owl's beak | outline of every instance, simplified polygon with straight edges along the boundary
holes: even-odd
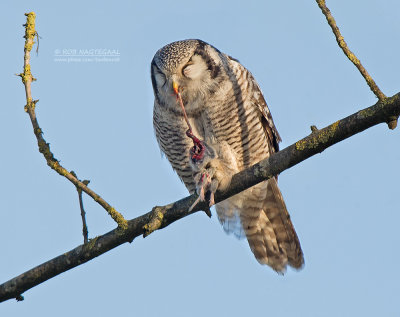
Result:
[[[177,96],[179,92],[178,88],[179,88],[178,84],[174,81],[172,82],[173,90],[174,91]]]

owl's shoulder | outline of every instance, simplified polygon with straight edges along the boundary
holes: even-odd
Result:
[[[251,103],[257,107],[261,115],[261,121],[270,144],[272,145],[271,150],[273,149],[275,152],[279,151],[279,143],[281,142],[281,138],[274,123],[272,116],[266,101],[263,93],[259,85],[254,77],[251,72],[236,59],[231,57],[227,55],[228,60],[231,68],[236,77],[239,81],[243,80],[247,82],[246,86],[249,91],[248,97]]]

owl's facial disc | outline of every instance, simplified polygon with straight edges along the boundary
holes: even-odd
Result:
[[[182,74],[185,78],[194,80],[199,79],[200,79],[205,75],[207,70],[207,66],[203,59],[198,55],[193,55],[191,59],[189,61],[182,69]]]

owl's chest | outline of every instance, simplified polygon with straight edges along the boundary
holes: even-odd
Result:
[[[213,130],[212,125],[207,114],[207,113],[204,108],[203,109],[199,109],[198,111],[188,114],[188,118],[194,134],[201,139],[205,139]]]
[[[213,138],[219,141],[226,141],[230,142],[245,132],[248,132],[248,124],[254,124],[253,120],[257,120],[256,108],[252,103],[246,90],[234,89],[226,83],[220,86],[214,93],[201,94],[196,98],[188,98],[185,107],[191,125],[196,135],[205,140]]]
[[[226,104],[226,100],[221,100],[217,101],[213,100],[209,100],[209,102],[190,108],[194,110],[188,113],[189,121],[195,134],[202,139],[207,141],[212,138],[218,141],[224,141],[227,135],[226,131],[230,130],[234,133],[239,131],[240,127],[238,108],[233,104]]]

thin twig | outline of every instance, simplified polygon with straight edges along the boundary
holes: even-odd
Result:
[[[337,43],[351,62],[355,65],[362,75],[366,81],[369,87],[379,100],[383,100],[386,98],[385,94],[381,91],[375,82],[363,66],[360,61],[355,55],[348,47],[347,44],[342,36],[334,18],[329,10],[326,5],[325,0],[316,0],[318,5],[322,11],[336,38]]]
[[[24,69],[23,73],[19,74],[25,87],[27,103],[24,110],[29,114],[35,135],[37,139],[39,150],[45,158],[48,166],[49,166],[59,174],[65,177],[77,187],[87,194],[103,207],[116,222],[121,229],[127,229],[127,222],[122,215],[97,194],[86,186],[83,182],[79,181],[76,177],[64,168],[54,156],[50,149],[50,147],[43,137],[41,129],[36,118],[35,107],[38,100],[33,100],[31,93],[31,82],[37,79],[32,76],[30,64],[30,52],[34,43],[34,38],[37,33],[35,30],[35,12],[25,13],[27,17],[27,22],[25,25],[25,40],[26,38],[24,49]]]
[[[82,232],[84,240],[84,244],[88,243],[88,229],[85,216],[86,214],[84,209],[82,195],[82,191],[81,189],[77,189],[78,193],[80,209],[81,210],[82,226]]]
[[[86,244],[88,241],[88,229],[86,221],[86,213],[84,209],[82,194],[82,190],[78,187],[76,187],[78,194],[79,204],[81,213],[82,223],[82,232],[84,240],[84,244]],[[83,180],[82,182],[87,186],[90,182],[89,180]],[[71,170],[71,174],[77,178],[78,180],[78,178],[75,172]]]
[[[190,207],[196,199],[196,195],[192,195],[168,205],[155,208],[150,212],[128,221],[128,229],[122,232],[118,228],[89,241],[87,245],[81,245],[72,250],[42,264],[0,285],[0,302],[13,298],[22,298],[21,294],[31,288],[47,280],[72,268],[80,265],[124,243],[129,242],[142,234],[146,236],[157,230],[165,227],[176,221],[193,213],[208,207],[206,202],[199,203],[193,210],[189,211]],[[260,182],[270,178],[303,161],[337,143],[380,123],[386,122],[390,116],[400,116],[400,93],[394,96],[383,101],[379,101],[373,106],[357,112],[322,129],[313,131],[310,135],[280,151],[272,155],[268,158],[233,176],[230,186],[225,192],[216,192],[215,199],[216,204]]]

